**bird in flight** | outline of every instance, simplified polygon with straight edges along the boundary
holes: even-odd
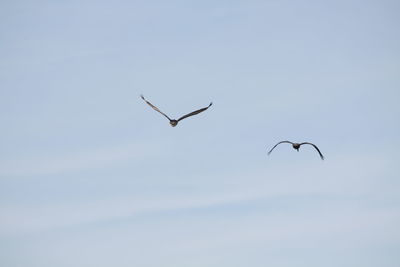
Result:
[[[212,104],[212,101],[207,107],[203,108],[202,108],[187,114],[183,116],[176,120],[174,119],[169,118],[166,114],[161,111],[155,106],[146,100],[142,94],[141,97],[150,107],[151,107],[155,110],[160,113],[164,116],[170,121],[170,125],[173,127],[175,127],[178,123],[180,121],[191,116],[196,115],[208,109]]]
[[[323,161],[324,159],[324,157],[317,146],[311,143],[307,142],[299,143],[295,143],[288,141],[282,141],[278,143],[268,152],[268,155],[272,152],[275,147],[282,143],[287,143],[292,144],[292,147],[298,151],[299,151],[300,146],[306,144],[311,145],[316,149],[320,156]]]

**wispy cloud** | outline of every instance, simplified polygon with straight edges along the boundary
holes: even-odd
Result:
[[[224,181],[234,181],[229,185],[222,186],[216,183],[214,190],[203,188],[198,184],[192,184],[199,190],[195,192],[184,192],[164,193],[157,195],[145,194],[128,195],[98,199],[89,197],[82,200],[40,204],[17,204],[1,205],[0,210],[2,217],[0,224],[0,231],[1,235],[13,233],[30,232],[82,225],[93,223],[128,219],[138,215],[161,214],[168,211],[189,212],[196,212],[196,209],[215,208],[223,210],[227,206],[234,207],[241,204],[250,202],[257,203],[269,202],[272,206],[283,199],[300,199],[305,196],[309,199],[333,196],[337,198],[352,199],[362,196],[368,196],[373,190],[377,179],[387,166],[385,161],[380,161],[375,158],[364,159],[370,167],[362,170],[358,165],[354,165],[354,158],[344,158],[328,164],[322,167],[311,170],[308,165],[301,167],[300,165],[284,171],[279,168],[269,168],[273,170],[270,174],[263,170],[259,170],[251,174],[247,173],[226,174]],[[125,150],[123,154],[117,149],[113,157],[106,157],[107,160],[120,159],[128,156]],[[207,177],[207,184],[209,179],[216,181],[222,177]],[[198,177],[189,177],[190,180],[199,181]],[[103,161],[96,162],[96,166],[103,163]]]
[[[217,206],[219,205],[230,204],[258,197],[254,196],[251,197],[246,194],[241,194],[237,192],[230,194],[194,196],[184,195],[179,196],[169,195],[165,195],[154,198],[148,196],[126,197],[117,197],[103,200],[85,201],[77,203],[65,203],[41,205],[4,205],[0,206],[0,210],[3,215],[0,224],[0,233],[4,234],[9,233],[33,232],[43,230],[49,230],[55,228],[72,226],[111,220],[123,219],[142,214],[154,214],[162,212],[175,211]]]
[[[39,158],[35,157],[22,159],[4,160],[0,161],[0,177],[40,175],[57,174],[75,171],[97,169],[134,159],[145,158],[160,153],[160,149],[157,149],[154,145],[148,144],[129,143],[127,144],[101,148],[92,150],[77,151],[76,153],[48,156]]]

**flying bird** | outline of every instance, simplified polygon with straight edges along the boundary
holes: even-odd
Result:
[[[292,147],[298,151],[299,151],[300,146],[306,144],[311,145],[316,149],[320,156],[323,161],[324,159],[324,157],[317,146],[311,143],[307,142],[299,143],[295,143],[288,141],[282,141],[278,143],[268,152],[268,155],[272,152],[275,147],[282,143],[287,143],[292,144]]]
[[[191,116],[196,115],[208,109],[212,104],[212,101],[207,107],[203,108],[202,108],[187,114],[183,116],[176,120],[174,119],[169,118],[166,114],[161,111],[155,106],[146,100],[142,94],[141,97],[150,107],[151,107],[155,110],[160,113],[164,116],[170,121],[170,125],[173,127],[175,127],[178,123],[180,121]]]

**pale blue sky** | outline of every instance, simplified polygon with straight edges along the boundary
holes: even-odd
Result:
[[[217,267],[372,266],[395,267],[400,265],[400,177],[398,150],[400,146],[400,92],[400,2],[392,1],[120,1],[0,1],[0,265],[20,267],[74,266]],[[140,93],[174,118],[214,101],[214,105],[204,113],[183,121],[174,128],[140,99]],[[280,146],[268,157],[267,151],[279,140],[309,141],[317,144],[327,159],[322,162],[312,147],[302,147],[298,153],[287,145]]]

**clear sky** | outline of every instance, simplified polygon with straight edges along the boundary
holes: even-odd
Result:
[[[297,267],[364,266],[396,267],[400,265],[400,169],[399,165],[400,131],[400,2],[387,0],[291,1],[287,0],[243,1],[17,1],[0,1],[0,265],[18,267],[114,266],[167,267]],[[206,112],[182,121],[173,129],[164,117],[153,110],[140,99],[140,93],[173,118],[214,103]],[[317,144],[326,158],[323,162],[313,148],[304,146],[297,152],[283,143],[269,157],[266,152],[280,140],[307,141]]]

